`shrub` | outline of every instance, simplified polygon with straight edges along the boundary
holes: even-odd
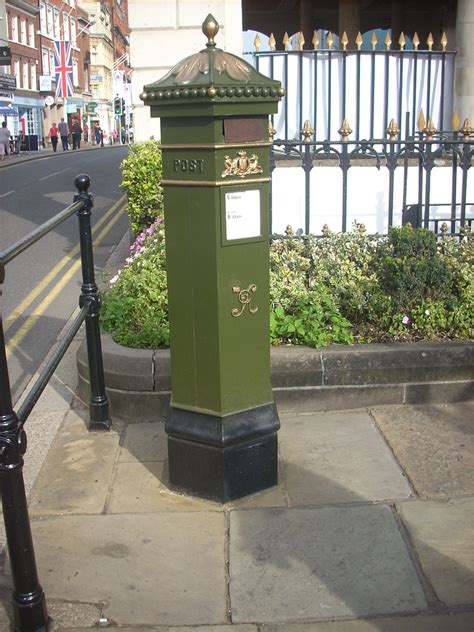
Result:
[[[128,205],[127,212],[129,216],[131,228],[135,235],[150,226],[155,219],[163,216],[163,191],[160,182],[162,174],[162,157],[159,142],[153,139],[145,142],[131,145],[128,156],[121,162],[122,178],[121,188],[126,192]]]
[[[473,337],[474,329],[474,279],[472,273],[474,258],[474,241],[469,233],[460,241],[450,237],[437,242],[435,236],[421,229],[393,229],[388,237],[368,236],[363,226],[356,223],[352,232],[337,235],[326,230],[323,237],[294,237],[289,230],[287,237],[273,238],[270,249],[270,334],[272,344],[303,344],[320,347],[333,343],[372,342]],[[164,227],[163,221],[159,218],[136,238],[124,269],[111,280],[111,287],[103,296],[102,323],[116,341],[127,346],[155,348],[169,344]]]
[[[149,228],[139,234],[130,248],[130,254],[123,269],[110,280],[110,288],[102,294],[102,302],[101,319],[104,330],[111,332],[114,340],[122,345],[139,348],[156,348],[169,345],[169,335],[167,289],[165,257],[165,243],[164,224],[162,218],[157,218]]]

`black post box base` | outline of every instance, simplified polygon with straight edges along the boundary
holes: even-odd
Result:
[[[271,404],[224,417],[218,417],[170,407],[168,419],[165,427],[168,434],[169,477],[171,485],[191,494],[222,502],[226,502],[275,486],[278,482],[278,462],[277,431],[280,425],[275,405]]]

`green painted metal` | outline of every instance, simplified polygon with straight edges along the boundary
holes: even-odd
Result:
[[[269,161],[268,115],[276,112],[281,90],[279,82],[266,78],[240,59],[216,48],[207,26],[208,43],[205,50],[181,62],[161,80],[144,87],[143,100],[151,109],[151,117],[161,116],[163,155],[163,171],[172,370],[172,407],[223,416],[271,403],[269,330]],[[232,230],[248,231],[245,222],[227,219],[233,202],[225,196],[230,193],[237,197],[243,193],[252,205],[251,221],[261,225],[243,236],[227,233]]]

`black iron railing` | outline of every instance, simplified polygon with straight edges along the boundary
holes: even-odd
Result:
[[[87,175],[79,175],[74,182],[79,193],[74,196],[74,203],[0,254],[0,284],[5,280],[5,266],[22,252],[76,212],[79,220],[80,244],[83,282],[79,301],[80,311],[69,327],[66,335],[50,357],[41,373],[16,413],[13,408],[2,319],[0,312],[0,477],[4,520],[13,581],[13,606],[15,621],[15,629],[19,632],[46,632],[49,622],[45,596],[38,577],[28,511],[23,475],[23,458],[26,448],[25,422],[84,320],[86,325],[86,334],[91,386],[90,411],[90,429],[109,429],[111,424],[105,387],[99,324],[99,294],[94,275],[91,226],[92,195],[88,191],[91,182]]]
[[[383,211],[377,211],[384,213],[383,223],[386,229],[398,224],[404,225],[410,222],[412,226],[428,228],[438,233],[458,235],[466,224],[471,226],[474,221],[474,205],[467,200],[468,178],[474,152],[474,142],[471,138],[473,130],[468,130],[463,138],[456,138],[454,134],[432,133],[429,138],[423,134],[403,141],[394,139],[351,141],[347,140],[322,142],[273,140],[270,166],[273,180],[279,168],[300,167],[304,173],[304,226],[300,227],[305,234],[316,233],[321,230],[323,222],[319,221],[316,203],[323,204],[312,182],[311,173],[316,168],[323,170],[328,166],[338,166],[342,173],[342,182],[340,190],[334,190],[332,196],[339,200],[338,226],[334,218],[331,230],[345,232],[348,228],[349,215],[348,208],[351,197],[355,193],[350,190],[348,175],[350,168],[373,167],[380,171],[385,169],[387,177],[385,185],[387,202]],[[450,203],[434,200],[432,193],[432,182],[436,169],[449,169],[449,173]],[[395,174],[397,170],[403,172],[401,208],[395,208]],[[417,184],[415,197],[409,197],[407,184],[410,171],[417,170]],[[288,224],[292,225],[292,216],[288,213]],[[272,233],[275,228],[271,222]]]

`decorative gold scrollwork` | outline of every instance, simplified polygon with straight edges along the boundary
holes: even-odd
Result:
[[[232,158],[228,155],[224,155],[225,168],[221,175],[222,179],[228,176],[237,176],[243,178],[248,175],[251,175],[263,173],[263,169],[258,163],[258,157],[255,153],[248,157],[246,150],[239,150],[237,158]]]
[[[238,294],[238,300],[241,305],[239,309],[238,307],[232,309],[232,316],[237,317],[241,316],[247,305],[248,309],[251,314],[255,314],[258,310],[258,306],[253,307],[250,305],[252,298],[252,294],[257,291],[257,286],[254,284],[250,284],[248,288],[243,290],[239,287],[233,287],[232,290],[234,293]]]

